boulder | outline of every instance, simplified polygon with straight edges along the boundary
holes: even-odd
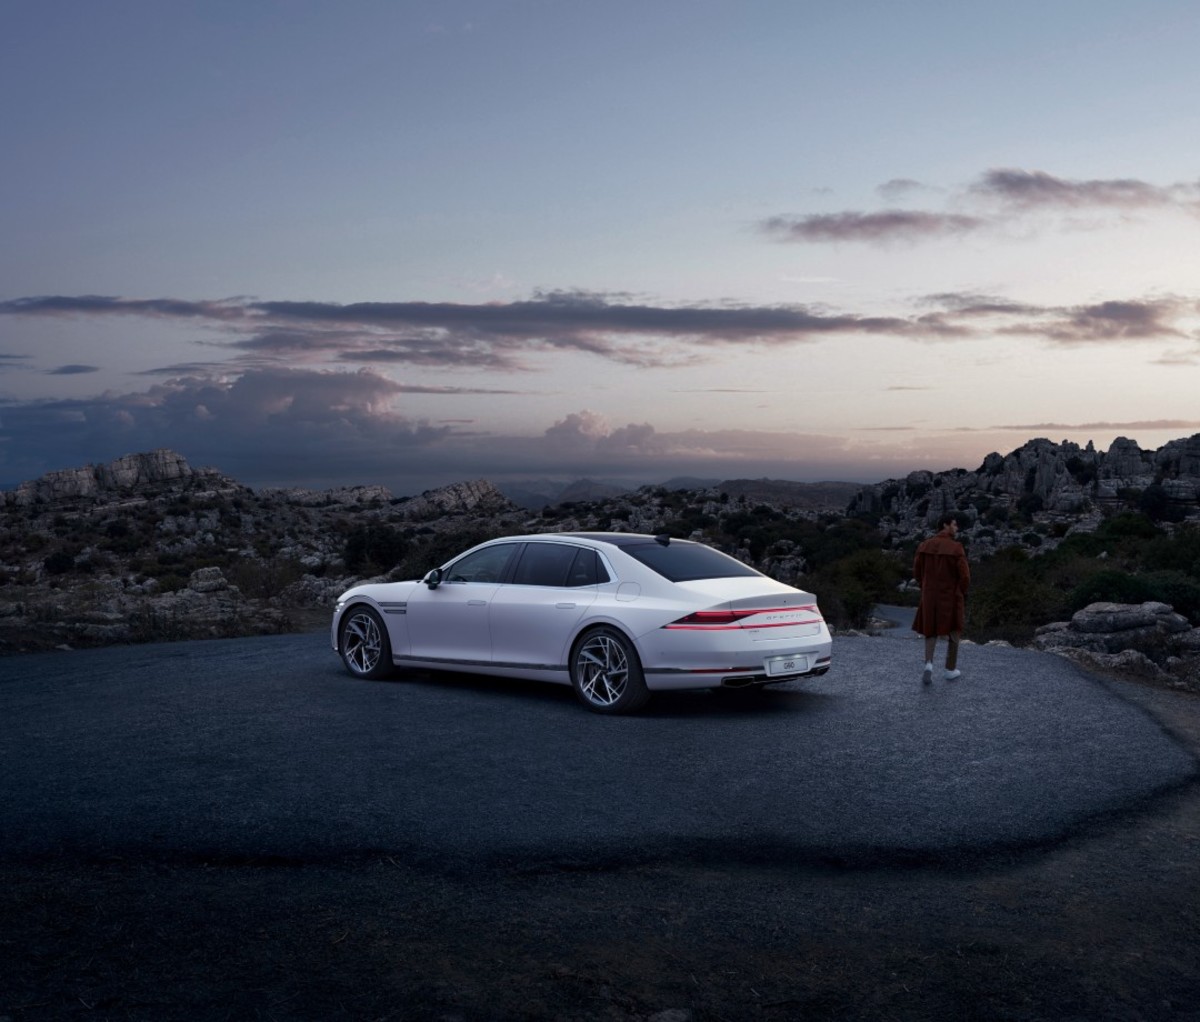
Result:
[[[197,569],[191,573],[188,584],[188,588],[197,593],[211,593],[229,589],[230,585],[219,567],[212,566]]]
[[[1119,654],[1129,650],[1140,653],[1156,663],[1163,664],[1171,657],[1190,657],[1200,650],[1200,630],[1191,626],[1188,620],[1165,603],[1147,602],[1140,604],[1093,603],[1075,613],[1069,622],[1057,622],[1038,629],[1033,642],[1034,647],[1045,651],[1082,650],[1097,654]]]
[[[1174,612],[1171,606],[1158,602],[1147,602],[1137,605],[1095,602],[1073,614],[1069,628],[1086,633],[1122,633],[1135,630],[1156,629],[1167,635],[1188,630],[1191,626],[1186,618]]]

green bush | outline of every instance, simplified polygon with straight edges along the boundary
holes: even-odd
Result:
[[[1162,535],[1162,530],[1147,516],[1138,512],[1125,511],[1104,520],[1097,530],[1096,536],[1106,539],[1150,539]]]
[[[1019,548],[1009,548],[972,565],[972,581],[967,606],[967,635],[975,641],[1001,639],[1018,644],[1029,642],[1037,627],[1066,617],[1066,600],[1062,592],[1039,576],[1040,564]]]
[[[1182,571],[1194,578],[1200,580],[1200,528],[1193,526],[1178,528],[1172,536],[1159,535],[1149,541],[1144,552],[1144,565],[1149,570],[1177,570]]]
[[[1179,570],[1164,570],[1147,573],[1145,580],[1156,595],[1152,599],[1171,605],[1176,612],[1186,617],[1194,624],[1200,623],[1200,580]]]
[[[861,549],[826,566],[812,576],[808,583],[813,588],[825,618],[838,628],[865,628],[875,604],[893,601],[898,587],[908,576],[907,566],[899,560],[878,549]]]
[[[1094,574],[1074,588],[1070,594],[1069,608],[1072,613],[1092,603],[1099,602],[1137,604],[1156,599],[1154,588],[1145,578],[1116,570],[1103,570]]]
[[[380,573],[392,569],[405,555],[408,545],[400,531],[394,527],[373,523],[356,525],[350,532],[343,547],[343,559],[348,570],[353,572]]]

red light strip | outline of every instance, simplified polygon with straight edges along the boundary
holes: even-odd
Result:
[[[692,624],[672,623],[662,626],[665,630],[700,630],[704,631],[721,630],[739,630],[794,627],[798,625],[808,625],[821,623],[822,618],[762,624],[744,623],[720,624]]]
[[[802,625],[820,624],[822,620],[816,605],[802,605],[793,607],[781,607],[729,610],[698,611],[679,620],[663,626],[664,629],[677,630],[731,630],[735,629],[792,627]],[[743,623],[740,619],[756,617],[760,615],[798,612],[811,612],[819,615],[813,619],[787,621],[783,622]]]

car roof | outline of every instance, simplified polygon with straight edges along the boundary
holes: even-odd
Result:
[[[508,541],[569,540],[581,540],[590,542],[607,544],[618,547],[637,546],[656,541],[657,537],[649,534],[604,532],[554,532],[550,533],[508,537]],[[693,541],[671,537],[670,543],[689,543]]]

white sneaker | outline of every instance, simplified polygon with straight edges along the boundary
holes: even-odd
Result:
[[[958,679],[961,675],[961,671],[957,669],[953,670],[946,670],[944,674],[944,680],[949,681]]]
[[[924,670],[922,676],[922,683],[927,685],[932,683],[933,665],[927,662],[924,667]]]

